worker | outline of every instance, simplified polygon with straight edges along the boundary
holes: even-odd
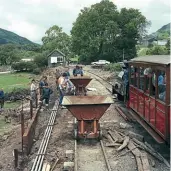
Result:
[[[37,87],[35,83],[35,82],[34,78],[31,82],[30,93],[31,98],[33,107],[35,108],[36,106],[36,99],[37,94],[36,90],[37,92]]]
[[[67,78],[67,73],[64,72],[60,78],[58,80],[59,96],[59,105],[60,105],[62,109],[66,107],[62,106],[62,104],[63,98],[66,93],[67,86],[67,82],[68,76]]]
[[[82,77],[83,75],[83,69],[81,65],[80,70],[79,72]]]
[[[43,89],[45,85],[46,82],[47,84],[47,77],[45,76],[44,75],[40,81],[39,85],[39,89],[40,101],[42,99],[42,95]]]
[[[0,113],[3,109],[4,105],[4,96],[5,98],[4,92],[2,87],[0,90]]]
[[[128,101],[129,97],[129,67],[127,62],[124,62],[123,70],[124,72],[123,76],[124,86],[124,102],[126,103]]]
[[[65,80],[67,88],[66,86],[66,94],[69,95],[74,95],[75,93],[75,87],[73,83],[71,82],[69,78],[66,78]]]
[[[51,88],[49,88],[48,83],[45,83],[45,86],[43,87],[42,96],[42,100],[46,107],[50,106],[49,105],[49,102],[50,96],[53,92]]]
[[[83,76],[83,72],[82,67],[76,66],[73,71],[73,75],[75,76],[79,75]]]
[[[79,68],[77,64],[76,66],[73,70],[73,75],[76,76],[77,76],[77,71]]]

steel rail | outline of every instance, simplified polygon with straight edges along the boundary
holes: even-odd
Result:
[[[104,79],[105,78],[100,77],[100,76],[89,71],[84,71],[87,72],[99,78],[105,82],[106,83],[110,85],[111,87],[112,85],[112,84]],[[104,85],[103,81],[102,83],[99,79],[96,81],[99,81],[111,94],[112,90],[105,85]]]
[[[112,171],[108,160],[107,157],[103,143],[103,142],[104,141],[100,140],[101,147],[103,152],[106,164],[108,171]]]
[[[59,102],[57,100],[52,110],[51,116],[50,116],[48,124],[44,134],[43,138],[41,142],[40,147],[38,151],[37,155],[33,164],[31,171],[40,171],[42,169],[43,161],[45,154],[49,141],[53,127],[57,113],[58,107]]]
[[[77,160],[77,140],[75,140],[75,145],[74,158],[74,171],[75,171],[79,170],[77,169],[78,165]],[[74,124],[78,123],[77,122],[76,117],[74,120]]]

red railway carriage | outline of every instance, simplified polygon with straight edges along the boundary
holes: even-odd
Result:
[[[147,56],[135,58],[129,61],[129,107],[135,112],[133,112],[136,116],[136,120],[144,121],[140,122],[155,139],[162,144],[162,140],[169,142],[170,138],[170,109],[171,111],[170,104],[170,55],[156,55],[154,56]],[[145,126],[149,126],[152,131],[151,131]],[[156,135],[159,135],[160,138],[156,138]],[[142,124],[143,122],[146,124]]]

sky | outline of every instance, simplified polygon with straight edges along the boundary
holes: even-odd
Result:
[[[100,2],[100,0],[0,0],[0,28],[2,28],[14,32],[19,35],[27,38],[32,41],[37,43],[41,43],[41,38],[44,36],[47,29],[54,25],[58,25],[64,29],[62,30],[69,34],[72,27],[72,24],[76,19],[79,13],[82,8],[91,6],[93,4]],[[118,9],[125,8],[123,7],[130,8],[134,8],[139,9],[146,18],[151,21],[152,24],[149,30],[149,33],[155,32],[157,30],[162,26],[170,22],[170,4],[169,0],[111,0],[117,5]]]

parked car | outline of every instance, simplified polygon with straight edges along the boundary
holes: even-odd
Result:
[[[98,60],[100,61],[92,62],[91,65],[105,65],[110,64],[110,62],[105,60]]]

